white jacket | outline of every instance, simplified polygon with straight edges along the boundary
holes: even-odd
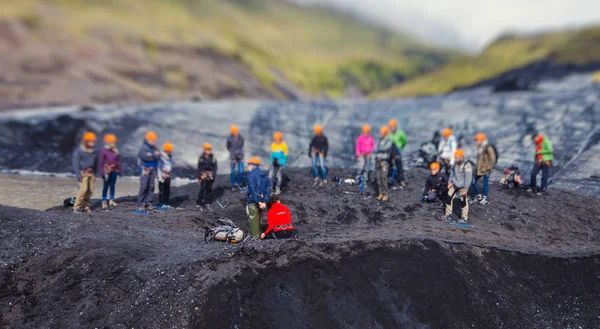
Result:
[[[174,158],[172,155],[170,156],[163,152],[161,154],[161,158],[159,162],[159,168],[158,181],[162,183],[163,181],[164,183],[165,178],[169,177],[172,178],[172,170],[175,163]]]
[[[455,161],[454,156],[454,154],[457,149],[457,142],[454,136],[452,134],[448,139],[448,140],[442,138],[442,139],[438,147],[438,154],[440,159],[449,159],[451,165],[454,165]]]

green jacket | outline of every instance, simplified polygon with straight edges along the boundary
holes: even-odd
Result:
[[[402,150],[407,143],[407,139],[406,135],[403,130],[398,129],[394,132],[390,133],[390,138],[395,146],[399,148],[399,150]]]
[[[552,161],[554,160],[553,151],[553,147],[551,141],[545,136],[543,136],[543,140],[542,140],[540,152],[537,152],[537,144],[536,147],[536,159],[538,159],[538,155],[542,157],[542,161],[546,162],[547,161]]]

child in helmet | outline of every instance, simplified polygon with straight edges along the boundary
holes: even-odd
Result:
[[[97,168],[98,160],[98,152],[94,149],[96,144],[97,136],[92,132],[88,131],[83,134],[81,144],[73,151],[72,164],[73,170],[80,185],[80,188],[75,200],[74,207],[74,212],[91,212],[90,202],[93,191]]]
[[[119,151],[116,146],[117,138],[114,134],[108,134],[104,136],[104,147],[100,152],[98,159],[98,171],[104,182],[102,193],[102,209],[107,211],[108,207],[114,208],[118,204],[114,201],[115,195],[115,187],[117,179],[122,173],[122,165]],[[110,197],[107,203],[107,195],[110,188]]]
[[[200,187],[198,196],[196,204],[198,208],[207,206],[207,196],[212,190],[213,183],[216,177],[217,173],[217,160],[212,153],[212,145],[209,143],[205,143],[203,147],[203,153],[199,159],[197,170],[198,176],[198,182],[200,183]]]
[[[288,147],[284,140],[281,132],[278,131],[273,134],[273,142],[271,146],[271,166],[269,170],[269,177],[270,181],[275,183],[274,194],[276,195],[280,194],[281,190],[282,178],[282,169],[286,166],[288,157]]]
[[[174,158],[172,154],[173,150],[173,145],[166,141],[163,145],[163,150],[159,164],[159,172],[158,176],[159,186],[159,204],[161,208],[165,210],[169,208],[170,193],[171,181],[173,176],[172,171],[175,162]]]
[[[161,156],[156,144],[158,138],[157,134],[149,130],[145,135],[145,139],[138,154],[140,167],[140,187],[137,200],[138,211],[143,211],[147,212],[152,210],[153,196],[155,181],[158,170],[158,165]]]
[[[431,175],[427,178],[423,192],[421,196],[421,201],[432,202],[436,202],[437,198],[442,196],[443,191],[447,188],[448,180],[446,176],[440,172],[441,168],[440,164],[437,162],[432,162],[430,166]]]
[[[227,140],[227,148],[230,154],[231,170],[230,177],[231,187],[232,191],[242,190],[243,179],[244,173],[244,138],[240,135],[238,126],[232,125],[230,129],[231,133]]]
[[[371,166],[372,156],[373,152],[375,148],[375,141],[371,134],[371,125],[365,124],[362,128],[362,134],[356,139],[355,153],[357,161],[356,181],[360,183],[361,187],[361,192],[365,193],[364,192],[365,187],[367,183],[369,171]]]
[[[309,148],[309,157],[312,161],[312,169],[314,182],[313,185],[319,184],[319,178],[323,179],[322,180],[322,184],[327,184],[327,175],[326,160],[328,149],[328,141],[327,137],[323,133],[323,128],[320,124],[316,124],[314,128],[315,135],[311,141]]]

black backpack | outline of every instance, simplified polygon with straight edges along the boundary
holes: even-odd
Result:
[[[499,154],[497,149],[495,145],[491,144],[489,144],[488,147],[491,147],[493,150],[495,154],[496,161],[495,161],[494,165],[498,163],[499,158]]]

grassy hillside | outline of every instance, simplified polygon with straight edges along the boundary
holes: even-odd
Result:
[[[446,93],[458,88],[469,86],[486,79],[492,78],[503,73],[526,65],[538,60],[549,59],[557,63],[584,64],[594,62],[600,62],[600,26],[576,31],[560,32],[524,37],[506,36],[494,42],[479,55],[459,57],[441,69],[413,80],[405,84],[397,86],[378,94],[381,97],[419,96]]]
[[[98,42],[111,47],[125,49],[140,39],[150,60],[146,65],[153,66],[152,59],[162,49],[169,47],[184,47],[201,50],[210,49],[242,63],[262,85],[276,95],[283,96],[274,83],[286,81],[313,95],[325,92],[331,97],[342,96],[350,85],[358,88],[366,94],[388,88],[405,79],[409,79],[444,64],[454,54],[427,46],[407,35],[398,34],[362,24],[348,17],[330,13],[323,9],[300,8],[279,0],[17,0],[3,0],[0,9],[0,21],[21,23],[29,29],[37,42],[54,43],[53,36],[70,46]],[[174,72],[161,71],[160,78],[169,81],[186,81],[186,69],[179,69]],[[124,76],[120,84],[142,91],[144,87],[142,82]],[[237,84],[231,81],[232,89]]]

